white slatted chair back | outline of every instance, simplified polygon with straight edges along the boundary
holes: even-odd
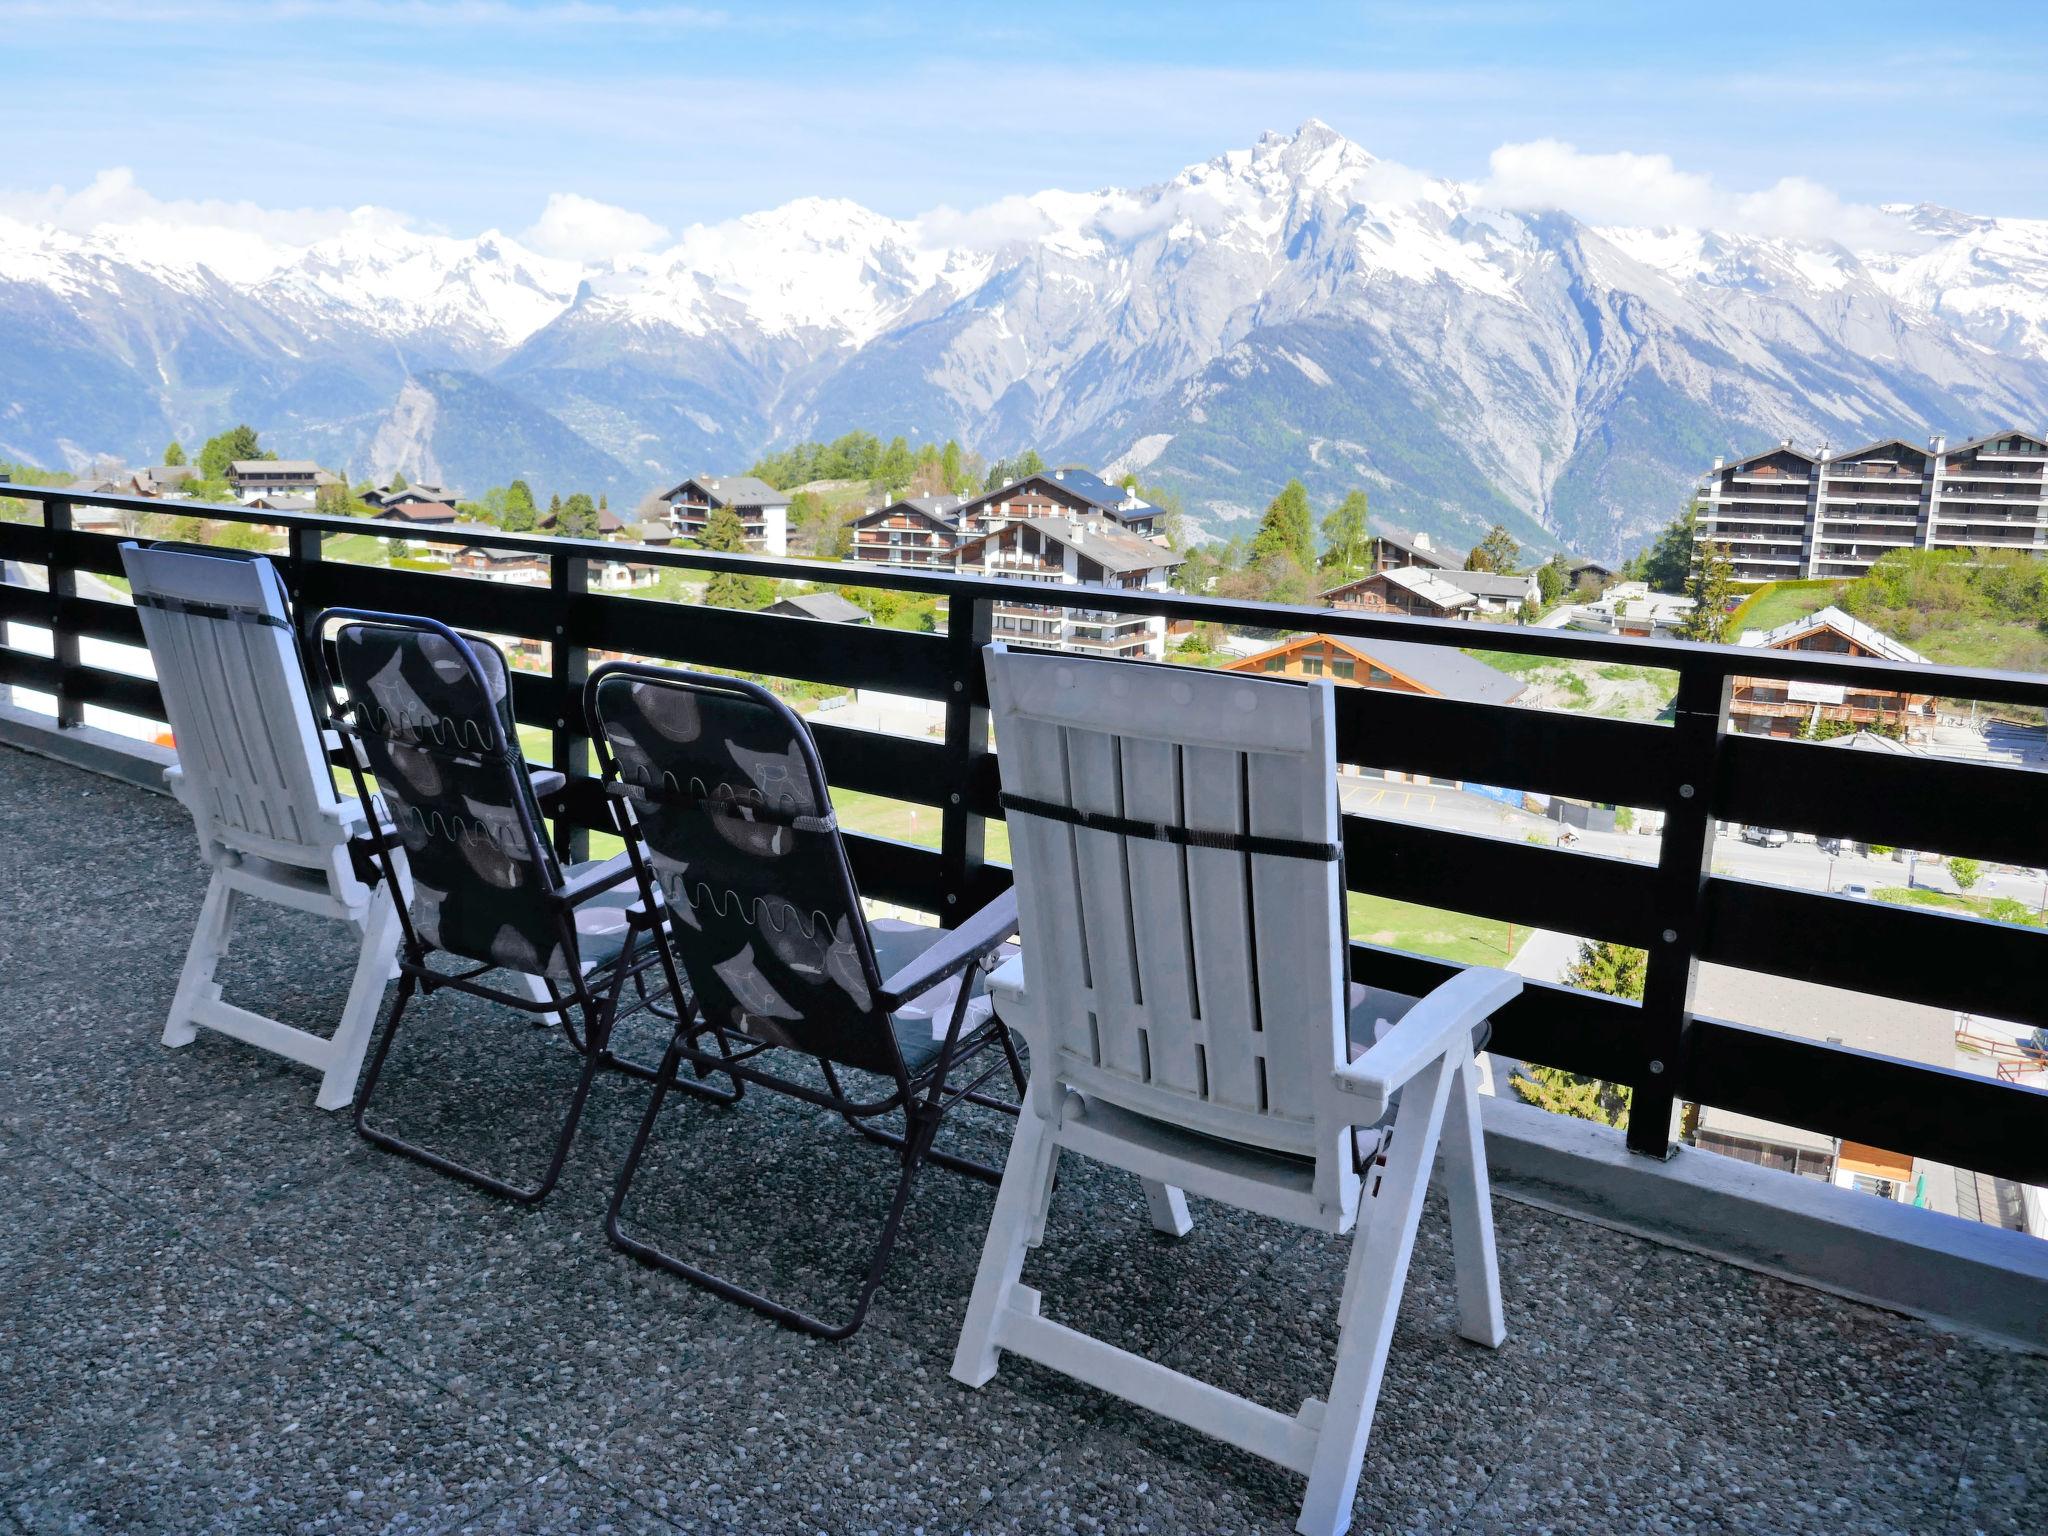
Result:
[[[357,876],[348,841],[369,829],[359,800],[337,794],[298,652],[286,592],[270,561],[223,551],[126,543],[120,549],[174,737],[178,763],[165,774],[168,785],[192,815],[211,878],[162,1034],[166,1046],[189,1045],[200,1028],[212,1029],[312,1067],[323,1075],[317,1103],[328,1110],[349,1105],[399,940],[398,897],[382,882],[372,889]],[[350,923],[361,932],[348,998],[330,1035],[322,1034],[228,1003],[215,976],[232,943],[240,907],[253,898]]]
[[[1347,1057],[1341,860],[1211,847],[1084,826],[1011,808],[1008,827],[1022,922],[1026,991],[1058,1054],[1053,1075],[1034,1074],[1033,1092],[1075,1091],[1189,1132],[1315,1160],[1314,1201],[1330,1214],[1355,1208],[1358,1177],[1329,1079]],[[992,713],[1006,804],[1019,798],[1136,821],[1334,849],[1340,837],[1331,687],[1223,673],[1157,668],[995,647],[986,653]]]
[[[183,548],[123,545],[121,552],[172,728],[180,771],[177,793],[195,816],[202,842],[304,868],[334,868],[333,852],[361,816],[355,801],[337,796],[315,721],[282,583],[270,561]]]

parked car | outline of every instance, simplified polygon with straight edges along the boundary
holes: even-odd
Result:
[[[1864,882],[1846,882],[1838,889],[1837,894],[1857,899],[1866,900],[1871,899],[1872,893],[1870,887]]]
[[[1791,840],[1789,833],[1781,829],[1744,825],[1741,834],[1743,841],[1762,847],[1780,847],[1788,845]]]
[[[1868,856],[1868,845],[1851,839],[1823,837],[1816,840],[1820,851],[1830,856],[1859,858]]]

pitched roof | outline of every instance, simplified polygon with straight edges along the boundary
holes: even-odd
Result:
[[[457,510],[443,503],[431,502],[413,502],[407,501],[386,506],[376,514],[376,520],[391,519],[409,522],[452,522],[458,518]]]
[[[1522,680],[1500,671],[1452,646],[1411,642],[1312,634],[1285,641],[1231,664],[1230,670],[1254,671],[1268,658],[1323,643],[1417,686],[1427,693],[1472,702],[1507,704],[1520,697],[1527,687]]]
[[[261,474],[287,474],[309,477],[319,473],[319,466],[312,461],[258,460],[233,461],[230,466],[231,473],[242,475]]]
[[[1022,488],[1037,483],[1072,496],[1101,514],[1121,522],[1141,520],[1158,515],[1159,509],[1121,486],[1110,483],[1092,471],[1078,467],[1065,467],[1055,470],[1048,470],[1024,477],[964,502],[962,506],[979,506],[1009,497]],[[1135,502],[1133,506],[1125,508],[1126,501]]]
[[[842,623],[869,623],[872,615],[838,593],[828,591],[793,595],[769,605],[764,612]]]
[[[1410,535],[1390,530],[1383,530],[1375,535],[1384,545],[1388,545],[1410,557],[1410,564],[1421,563],[1443,568],[1454,562],[1449,552],[1437,546],[1423,534]]]
[[[1948,448],[1946,452],[1950,455],[1969,451],[1999,439],[2017,437],[2048,447],[2048,438],[2022,429],[2010,427],[1989,433],[1965,443]]]
[[[1810,464],[1818,462],[1816,455],[1794,447],[1787,441],[1766,449],[1725,462],[1720,468],[1724,472],[1739,468],[1744,465],[1782,453],[1805,460]]]
[[[1104,519],[1078,519],[1037,517],[1020,520],[986,535],[979,542],[1003,537],[1011,528],[1030,527],[1048,539],[1113,572],[1128,572],[1180,565],[1184,559],[1166,546],[1123,531]]]
[[[1437,579],[1479,597],[1518,600],[1527,595],[1531,577],[1524,575],[1509,575],[1500,573],[1445,569],[1437,574]]]
[[[1438,571],[1413,566],[1390,569],[1366,580],[1384,579],[1438,606],[1448,608],[1462,607],[1477,601],[1472,593],[1448,583]]]
[[[959,510],[968,500],[962,496],[927,496],[903,498],[865,513],[855,520],[853,527],[869,526],[907,510],[949,530],[956,528],[959,518]]]
[[[1922,458],[1929,457],[1929,449],[1896,436],[1872,442],[1834,456],[1832,462],[1837,463],[1855,460],[1865,455],[1890,447],[1900,447]]]
[[[699,475],[684,480],[662,495],[662,501],[673,501],[693,486],[706,493],[715,505],[736,508],[788,505],[790,494],[775,489],[757,477],[746,475],[707,476]]]
[[[1930,664],[1929,659],[1893,638],[1857,620],[1838,607],[1830,605],[1804,617],[1792,620],[1754,636],[1745,635],[1742,643],[1759,648],[1787,649],[1790,641],[1822,628],[1832,629],[1870,650],[1883,659],[1925,665]]]
[[[647,544],[668,544],[674,542],[675,532],[671,525],[665,521],[643,521],[633,524],[630,535],[639,542]]]

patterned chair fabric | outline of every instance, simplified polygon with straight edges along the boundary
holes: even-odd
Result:
[[[593,690],[593,733],[614,760],[636,813],[653,870],[673,913],[672,940],[708,1021],[839,1064],[895,1076],[916,1071],[935,1055],[929,1014],[891,1018],[877,1003],[884,979],[832,812],[828,789],[810,737],[799,719],[767,691],[737,680],[682,672],[652,673],[623,670],[600,676]]]
[[[496,646],[435,626],[349,620],[334,635],[338,681],[348,694],[347,713],[405,845],[414,881],[411,922],[421,940],[454,956],[557,979],[573,978],[583,963],[606,961],[623,947],[630,890],[607,894],[566,918],[551,897],[564,875],[540,830],[541,819],[517,744],[506,661]]]

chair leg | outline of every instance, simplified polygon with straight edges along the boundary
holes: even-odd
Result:
[[[1459,1067],[1449,1095],[1442,1144],[1459,1309],[1459,1336],[1490,1348],[1498,1347],[1506,1336],[1479,1099],[1477,1061],[1468,1057]]]
[[[1304,1503],[1295,1529],[1303,1536],[1339,1536],[1350,1526],[1353,1504],[1425,1194],[1457,1068],[1448,1058],[1438,1058],[1405,1085],[1388,1157],[1369,1211],[1360,1212],[1347,1269],[1336,1370],[1321,1420]]]
[[[678,1079],[682,1053],[680,1034],[665,1056],[650,1099],[614,1189],[606,1220],[607,1237],[622,1251],[723,1298],[746,1306],[781,1324],[830,1341],[845,1340],[861,1328],[893,1252],[916,1178],[929,1154],[939,1116],[913,1109],[896,1188],[876,1247],[869,1262],[851,1315],[840,1323],[829,1322],[760,1294],[625,1233],[621,1211],[645,1152],[653,1128],[670,1089],[692,1090],[697,1086]]]
[[[1193,1224],[1184,1193],[1181,1189],[1148,1179],[1141,1181],[1147,1200],[1151,1222],[1155,1230],[1172,1237],[1183,1237],[1191,1231]]]
[[[1051,1198],[1059,1148],[1050,1126],[1026,1106],[1014,1135],[951,1370],[953,1377],[971,1387],[983,1386],[997,1371],[999,1353],[994,1342],[996,1324],[1019,1280],[1027,1249],[1038,1244]]]
[[[218,965],[227,953],[233,929],[238,895],[217,870],[209,883],[162,1035],[162,1044],[177,1048],[191,1043],[197,1036],[196,1012],[201,1002],[218,998],[220,989],[213,980]]]
[[[381,1148],[399,1154],[519,1204],[538,1204],[554,1187],[575,1134],[596,1073],[602,1065],[602,1052],[584,1053],[575,1090],[555,1142],[548,1169],[537,1183],[522,1187],[368,1124],[367,1114],[404,1013],[418,986],[417,979],[408,972],[401,980],[399,991],[378,1043],[354,1111],[354,1124],[359,1134]]]
[[[318,1109],[345,1108],[352,1100],[397,950],[400,929],[395,902],[387,886],[381,882],[371,897],[363,928],[363,940],[346,1005],[330,1042],[331,1053],[316,1102]]]

